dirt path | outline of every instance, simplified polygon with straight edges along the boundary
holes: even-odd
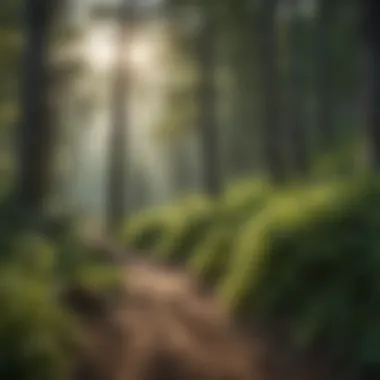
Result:
[[[208,289],[183,269],[172,268],[129,256],[125,259],[118,257],[115,261],[123,266],[123,292],[117,303],[109,304],[101,317],[91,321],[87,319],[83,326],[86,344],[80,363],[83,372],[74,380],[84,380],[83,368],[87,368],[87,373],[97,374],[95,379],[92,375],[91,380],[247,380],[313,380],[328,379],[317,369],[309,366],[304,358],[281,341],[263,331],[253,336],[246,330],[239,329],[231,314]]]

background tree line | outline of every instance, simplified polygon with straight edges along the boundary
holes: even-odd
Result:
[[[162,3],[156,17],[167,20],[168,36],[172,49],[177,50],[177,60],[173,70],[186,79],[167,85],[167,116],[159,123],[165,130],[176,131],[167,134],[173,155],[179,140],[186,140],[186,130],[197,130],[200,159],[199,165],[202,187],[212,194],[219,194],[226,180],[253,175],[270,177],[276,182],[319,175],[345,174],[362,170],[366,156],[372,156],[372,166],[376,164],[376,128],[372,126],[376,119],[375,107],[370,99],[376,99],[376,28],[371,25],[376,10],[369,12],[375,5],[350,1],[282,1],[205,2],[177,1]],[[25,75],[23,94],[30,88],[31,94],[23,97],[22,116],[31,122],[39,116],[44,119],[31,128],[27,122],[19,123],[21,142],[19,153],[20,161],[19,191],[28,188],[27,195],[19,196],[37,198],[30,203],[41,203],[49,192],[46,188],[54,175],[47,165],[53,161],[37,157],[52,157],[54,142],[48,131],[57,120],[47,121],[48,96],[46,92],[53,87],[52,75],[42,74],[50,69],[45,62],[53,43],[45,36],[57,34],[56,15],[60,13],[60,29],[68,31],[68,18],[55,9],[59,5],[48,5],[49,9],[42,3],[26,14],[27,36],[25,47],[30,46],[30,55],[24,62],[30,73]],[[4,43],[14,47],[9,30],[21,32],[21,11],[14,5],[3,8],[3,13],[8,12]],[[174,160],[177,167],[170,168],[179,187],[189,188],[188,179],[180,179],[189,161],[195,157],[180,157],[177,153]],[[10,97],[17,85],[12,82],[10,91],[5,91],[8,105],[4,107],[4,118],[14,107]],[[137,23],[143,24],[152,19],[148,11],[138,11]],[[122,188],[122,169],[115,170],[116,183],[108,189]],[[117,196],[119,207],[111,206],[121,211],[129,186]],[[125,160],[128,155],[120,153],[119,163],[114,159],[114,165],[128,167]],[[46,85],[35,86],[27,80],[37,80],[38,75],[45,79]],[[186,31],[180,22],[186,18],[195,25]],[[62,85],[56,107],[62,109]],[[111,151],[128,151],[127,145]],[[117,80],[115,85],[121,86],[126,80]],[[17,53],[10,52],[7,57],[18,57]],[[67,74],[58,74],[73,77],[68,66]],[[30,193],[31,186],[36,187],[34,196]],[[46,23],[46,30],[42,31],[42,22]],[[4,67],[9,82],[8,69]],[[66,98],[75,96],[69,92]],[[34,112],[32,118],[27,112]],[[40,53],[33,45],[39,46]]]

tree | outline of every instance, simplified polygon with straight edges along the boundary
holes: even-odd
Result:
[[[301,0],[290,0],[290,8],[292,16],[290,22],[290,34],[289,38],[290,48],[290,87],[290,113],[289,124],[290,142],[292,158],[292,168],[297,176],[306,175],[308,171],[309,165],[308,132],[306,122],[306,109],[305,96],[306,84],[305,41],[304,19],[300,13]]]
[[[261,62],[261,75],[262,105],[263,113],[262,130],[264,150],[264,160],[266,163],[269,175],[274,182],[280,182],[286,178],[282,141],[283,143],[282,132],[280,127],[281,117],[279,90],[279,76],[277,64],[277,46],[276,23],[276,12],[278,4],[278,0],[262,0],[260,7],[258,24],[259,28],[259,54]]]
[[[203,6],[203,14],[198,44],[199,76],[198,100],[199,108],[199,124],[203,158],[202,162],[203,168],[203,181],[204,187],[207,193],[214,196],[219,195],[222,189],[222,177],[219,153],[219,136],[217,123],[216,106],[215,73],[215,62],[216,54],[215,50],[216,42],[215,38],[216,34],[216,24],[214,15],[208,6]]]
[[[109,165],[108,172],[109,178],[108,182],[107,217],[107,227],[110,233],[114,232],[125,216],[126,206],[126,193],[127,189],[126,182],[126,166],[127,158],[126,154],[127,136],[127,128],[125,107],[128,101],[129,75],[128,65],[125,58],[126,54],[127,44],[131,38],[130,36],[132,29],[133,6],[127,1],[123,1],[121,5],[120,16],[120,26],[118,46],[118,55],[115,66],[113,94],[112,99],[112,125],[110,130],[109,151]]]
[[[376,170],[380,170],[380,85],[380,26],[379,22],[380,18],[380,3],[375,0],[367,0],[363,3],[364,23],[368,50],[370,82],[369,89],[369,99],[368,134],[369,152],[372,166]]]
[[[257,127],[260,116],[260,110],[257,105],[260,94],[257,90],[258,66],[257,53],[252,45],[257,45],[258,39],[256,28],[252,32],[252,27],[256,25],[257,8],[250,9],[246,4],[241,4],[239,9],[234,5],[235,15],[227,14],[224,21],[223,46],[229,47],[227,57],[229,65],[232,85],[225,95],[226,100],[231,104],[231,117],[229,121],[227,145],[229,174],[234,178],[248,175],[252,175],[252,171],[259,172],[262,166],[262,159],[258,148],[261,142]]]
[[[2,58],[0,64],[0,78],[1,82],[0,97],[0,169],[1,173],[0,180],[0,193],[9,189],[13,173],[13,153],[11,140],[13,136],[15,121],[17,120],[18,106],[18,88],[20,73],[20,59],[22,48],[22,36],[20,14],[20,0],[7,0],[2,3],[0,14],[0,54]]]
[[[334,2],[327,0],[319,0],[317,12],[315,36],[316,36],[315,47],[315,70],[317,106],[316,121],[319,138],[319,147],[322,152],[326,152],[333,146],[336,139],[336,133],[334,113],[334,88],[332,84],[334,79],[334,74],[332,70],[332,49],[330,41],[331,37],[331,32],[334,21]]]
[[[53,17],[56,6],[55,1],[49,0],[25,0],[26,48],[24,63],[24,75],[21,112],[21,121],[19,129],[19,150],[18,181],[16,185],[19,206],[24,210],[33,214],[42,212],[46,198],[50,190],[52,172],[51,163],[54,136],[49,99],[50,93],[49,79],[50,74],[49,55],[49,38],[53,21]]]

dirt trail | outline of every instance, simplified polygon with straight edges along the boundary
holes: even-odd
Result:
[[[239,329],[231,313],[221,304],[217,298],[196,279],[181,269],[167,267],[146,261],[128,258],[124,264],[123,289],[115,302],[106,302],[106,296],[90,294],[82,291],[78,305],[100,303],[106,305],[103,309],[92,308],[103,311],[93,318],[83,318],[84,345],[82,354],[78,360],[75,380],[225,380],[311,380],[328,379],[318,371],[310,367],[304,359],[283,342],[279,343],[264,332],[254,337],[246,330]],[[77,306],[77,313],[82,313]]]

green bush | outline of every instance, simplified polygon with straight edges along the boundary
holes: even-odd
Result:
[[[194,253],[189,260],[189,269],[197,275],[201,277],[205,282],[213,286],[217,284],[226,272],[232,249],[234,238],[234,230],[229,226],[223,226],[214,229],[194,248]]]
[[[269,319],[278,318],[288,323],[294,342],[304,349],[322,348],[331,359],[344,363],[351,374],[361,374],[370,366],[380,369],[380,276],[380,215],[378,211],[380,203],[380,187],[376,184],[335,183],[285,191],[274,198],[262,212],[249,223],[237,241],[228,274],[220,289],[221,293],[233,306],[237,312],[245,316],[260,315]]]
[[[182,199],[178,202],[166,207],[159,208],[152,211],[139,214],[130,220],[121,235],[122,242],[129,247],[135,248],[152,253],[159,259],[166,261],[177,261],[184,262],[190,250],[197,241],[204,235],[214,219],[214,203],[203,196],[193,196]]]
[[[341,188],[340,184],[288,188],[276,193],[262,210],[248,221],[239,236],[234,247],[235,254],[231,263],[229,273],[223,287],[223,294],[228,298],[238,303],[240,291],[242,294],[252,288],[256,289],[253,285],[257,278],[256,271],[260,269],[262,263],[267,261],[273,240],[277,242],[277,236],[287,236],[292,231],[303,226],[316,215],[325,214],[325,208],[337,206],[337,200],[341,201]]]
[[[304,349],[321,348],[326,355],[340,363],[344,363],[348,373],[360,374],[372,365],[380,371],[380,215],[380,185],[375,182],[337,182],[306,184],[274,190],[264,183],[248,181],[228,190],[220,199],[213,202],[199,199],[196,207],[191,203],[179,203],[161,214],[155,221],[159,231],[155,246],[161,258],[167,261],[177,258],[188,263],[190,269],[212,284],[216,284],[221,295],[237,313],[245,317],[259,316],[272,320],[279,319],[287,324],[295,343]],[[146,226],[153,226],[146,215],[145,226],[141,224],[143,230],[134,229],[135,236],[144,236]]]
[[[144,250],[149,251],[157,245],[162,236],[173,222],[174,224],[179,214],[175,207],[169,206],[137,214],[136,216],[131,218],[121,232],[120,239],[126,246],[131,247],[144,251]]]
[[[214,219],[212,227],[206,237],[198,242],[189,261],[189,268],[209,283],[215,285],[221,280],[227,271],[229,263],[234,251],[233,248],[235,239],[248,220],[258,214],[267,204],[274,192],[267,182],[259,181],[243,181],[227,189],[221,200],[217,204],[217,215]]]
[[[349,136],[332,149],[316,157],[312,166],[311,173],[311,178],[319,178],[330,179],[338,177],[346,177],[353,174],[368,173],[368,166],[366,162],[368,158],[366,152],[366,138],[361,134],[349,134]]]
[[[70,233],[65,237],[61,236],[59,245],[53,244],[37,234],[18,232],[18,235],[14,235],[8,245],[10,250],[0,264],[0,378],[16,380],[67,380],[73,357],[77,349],[77,321],[72,313],[61,304],[60,289],[77,283],[88,289],[98,291],[107,291],[120,285],[121,276],[118,270],[107,267],[102,263],[97,263],[93,258],[89,249],[85,247],[74,233]]]
[[[323,346],[324,353],[334,360],[344,363],[349,374],[360,375],[369,367],[380,369],[380,193],[380,185],[376,183],[335,182],[295,186],[276,190],[259,181],[247,181],[231,188],[218,200],[212,201],[199,196],[185,199],[171,206],[139,215],[128,223],[122,234],[123,241],[128,245],[150,250],[163,261],[186,262],[190,268],[208,282],[217,286],[222,297],[240,314],[247,318],[258,315],[271,320],[278,318],[287,323],[295,343],[305,350]],[[75,331],[75,321],[60,304],[55,291],[57,285],[79,283],[88,288],[101,290],[119,285],[120,273],[93,260],[92,252],[81,243],[74,229],[70,229],[52,244],[37,235],[14,233],[7,243],[8,248],[0,267],[0,378],[21,380],[26,379],[59,379],[64,377],[75,349],[72,336]]]
[[[69,369],[70,359],[74,349],[73,322],[70,316],[59,304],[56,292],[56,284],[54,280],[54,250],[41,239],[28,236],[23,236],[13,251],[13,259],[6,264],[2,264],[0,271],[0,350],[1,354],[0,365],[0,378],[20,380],[33,379],[38,380],[65,379]]]
[[[251,213],[255,213],[257,209],[262,207],[274,192],[274,188],[266,181],[260,180],[242,180],[227,188],[219,203],[225,214],[225,218],[231,217],[233,222],[237,219],[238,224],[241,220],[241,215],[242,213],[248,216],[252,216]]]
[[[218,253],[220,230],[226,231],[227,235],[232,235],[235,230],[257,211],[264,206],[274,190],[265,181],[243,181],[230,187],[220,199],[211,200],[203,196],[194,196],[182,199],[170,206],[149,212],[140,214],[130,220],[122,236],[122,241],[129,246],[144,250],[153,251],[156,257],[167,262],[185,263],[190,259],[195,262],[195,267],[202,271],[207,269],[206,261],[213,265],[215,259],[219,260]],[[214,259],[207,257],[201,258],[210,250],[215,251]],[[193,259],[194,254],[200,258]],[[224,237],[220,238],[225,241]]]
[[[206,237],[215,223],[217,216],[215,203],[204,197],[194,197],[181,201],[176,208],[177,214],[172,219],[161,239],[156,247],[156,256],[160,259],[167,262],[183,263],[187,261],[190,256],[195,245]]]

